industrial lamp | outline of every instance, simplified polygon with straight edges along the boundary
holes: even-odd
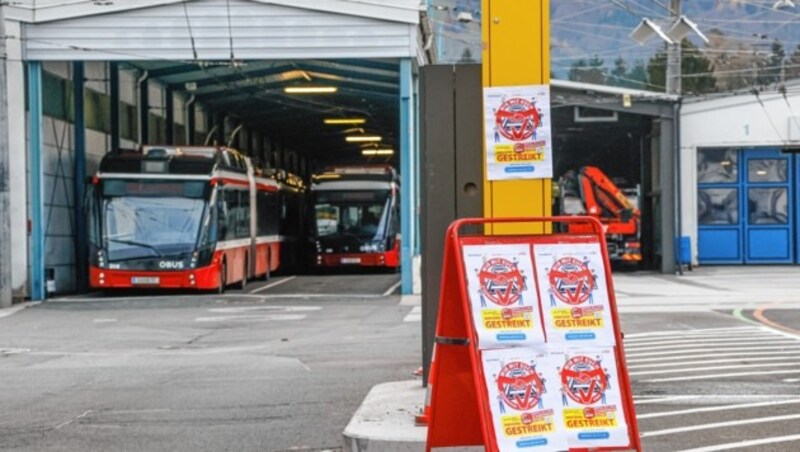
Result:
[[[288,94],[323,94],[336,93],[338,90],[338,88],[333,86],[293,86],[284,88],[284,92]]]
[[[630,35],[631,38],[640,44],[643,44],[653,36],[656,35],[668,44],[675,44],[672,40],[658,25],[650,20],[645,18],[633,31]]]
[[[682,15],[678,19],[666,33],[671,40],[675,42],[681,42],[690,32],[694,32],[699,37],[706,43],[709,42],[708,38],[702,33],[694,22],[690,21],[687,17]]]

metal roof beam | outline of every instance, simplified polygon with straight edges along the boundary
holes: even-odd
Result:
[[[391,62],[376,60],[347,59],[346,59],[341,59],[337,60],[328,60],[335,63],[338,62],[354,66],[357,66],[374,69],[378,69],[390,71],[399,72],[400,62]]]
[[[362,74],[368,74],[378,76],[389,77],[399,81],[399,66],[389,67],[382,66],[374,67],[364,66],[359,64],[359,60],[303,60],[302,64],[312,64],[320,67],[340,70]]]
[[[170,76],[180,74],[184,74],[190,72],[202,71],[203,70],[199,64],[178,64],[180,65],[168,66],[163,68],[157,69],[152,69],[148,71],[149,77],[154,78],[158,78]]]
[[[207,93],[194,92],[198,99],[211,102],[221,98],[230,101],[237,99],[252,97],[252,94],[261,94],[278,97],[282,99],[301,99],[297,96],[284,94],[282,88],[269,88],[261,86],[240,86]],[[351,87],[346,83],[338,82],[334,84],[339,88],[339,94],[348,94],[352,97],[362,98],[366,97],[381,101],[389,101],[396,102],[398,98],[397,93],[384,90],[367,90],[356,87]],[[332,95],[325,98],[326,101],[330,100],[335,101],[341,100],[341,95]]]

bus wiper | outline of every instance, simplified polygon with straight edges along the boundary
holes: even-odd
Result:
[[[107,241],[141,247],[146,248],[151,250],[159,257],[164,257],[162,253],[156,248],[146,243],[128,240],[122,239],[110,238],[106,238]]]

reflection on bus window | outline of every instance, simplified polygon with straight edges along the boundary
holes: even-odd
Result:
[[[195,248],[205,205],[204,200],[178,197],[142,197],[129,196],[107,198],[104,203],[105,230],[104,235],[109,261],[150,257],[193,252]]]

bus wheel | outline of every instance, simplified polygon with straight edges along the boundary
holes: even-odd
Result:
[[[245,290],[248,283],[248,277],[249,269],[248,260],[249,259],[245,258],[244,263],[244,267],[243,276],[241,282],[241,290],[243,291]]]
[[[222,294],[225,292],[227,283],[227,265],[225,261],[223,261],[220,268],[220,276],[219,280],[220,280],[219,286],[217,289],[217,294]]]

